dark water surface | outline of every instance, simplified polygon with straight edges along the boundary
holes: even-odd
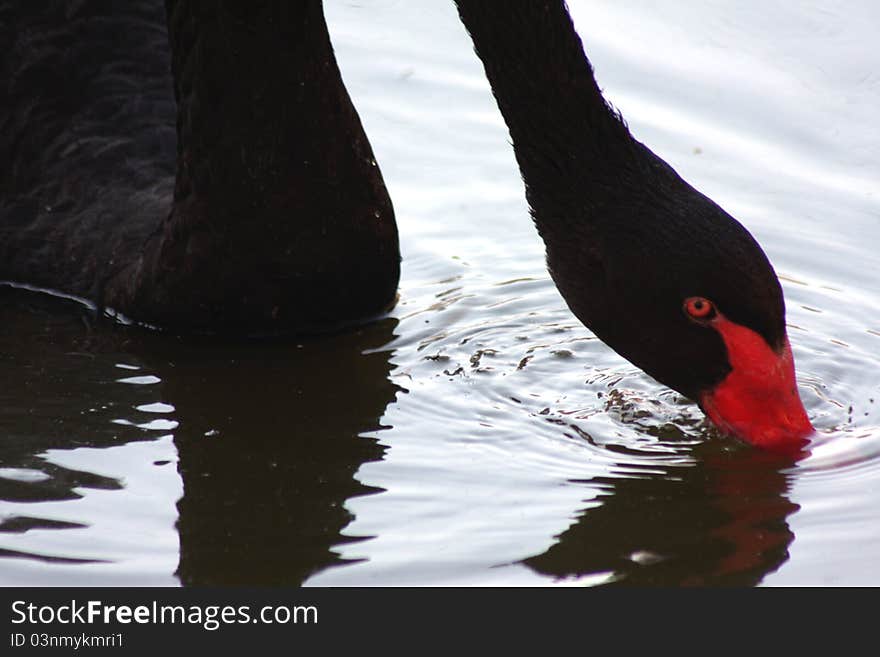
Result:
[[[471,47],[450,3],[328,2],[327,14],[343,73],[358,106],[395,202],[405,252],[399,304],[387,319],[355,332],[321,338],[249,344],[183,339],[97,320],[76,302],[0,287],[0,362],[5,373],[0,395],[0,581],[4,584],[160,584],[462,585],[637,584],[880,584],[880,140],[874,119],[880,98],[874,35],[880,16],[874,3],[766,3],[676,3],[661,10],[648,3],[571,3],[574,17],[606,93],[628,119],[634,133],[747,225],[763,245],[784,282],[802,397],[819,432],[805,459],[781,460],[717,437],[695,407],[616,356],[573,318],[545,272],[542,244],[530,224],[508,138]]]

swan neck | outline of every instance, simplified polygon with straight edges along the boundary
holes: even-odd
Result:
[[[257,1],[250,3],[202,3],[185,0],[168,0],[167,5],[175,91],[178,107],[178,162],[175,201],[193,197],[248,205],[283,183],[292,165],[291,155],[310,156],[296,126],[305,109],[313,110],[310,115],[320,117],[325,109],[339,104],[338,95],[344,93],[327,31],[320,2],[313,0],[297,2]]]
[[[560,0],[514,0],[498,3],[475,0],[455,0],[461,19],[472,38],[476,53],[482,61],[494,95],[510,132],[517,160],[525,182],[527,196],[534,211],[547,204],[559,204],[562,199],[582,197],[584,187],[605,188],[604,181],[632,161],[634,142],[621,118],[605,101],[593,75],[592,68],[564,3]]]

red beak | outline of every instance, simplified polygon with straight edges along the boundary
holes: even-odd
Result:
[[[700,395],[700,405],[710,420],[722,430],[756,446],[777,450],[792,450],[807,444],[807,438],[814,431],[798,393],[793,357],[787,337],[780,352],[774,351],[760,335],[748,328],[730,321],[720,314],[709,323],[720,333],[727,347],[728,357],[732,370],[718,385]]]

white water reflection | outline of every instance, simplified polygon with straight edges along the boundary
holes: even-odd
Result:
[[[51,521],[46,529],[32,528],[23,533],[3,535],[2,546],[26,557],[4,562],[3,584],[7,586],[59,585],[72,586],[174,586],[177,582],[174,576],[178,559],[179,541],[174,526],[177,514],[175,505],[183,491],[175,466],[177,458],[171,435],[156,440],[129,443],[116,447],[102,448],[52,449],[42,456],[47,464],[70,471],[87,471],[94,475],[106,477],[116,485],[104,487],[82,486],[72,489],[79,499],[40,502],[38,510],[30,503],[3,503],[3,517],[28,517],[37,511],[43,523]],[[56,529],[59,524],[69,526],[61,532]]]

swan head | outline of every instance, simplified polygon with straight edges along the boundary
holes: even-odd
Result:
[[[697,394],[698,403],[711,422],[723,431],[759,447],[776,450],[795,450],[803,446],[813,429],[798,393],[793,356],[787,336],[783,335],[776,346],[771,345],[755,330],[730,320],[709,300],[703,297],[688,297],[683,304],[683,312],[690,320],[701,324],[718,335],[724,344],[729,372],[719,381],[704,387]]]
[[[547,245],[548,266],[559,289],[575,315],[604,342],[655,379],[698,403],[711,422],[724,432],[758,447],[783,450],[802,447],[813,430],[798,393],[793,357],[786,331],[784,293],[771,263],[752,235],[718,205],[691,187],[661,161],[646,181],[636,174],[628,179],[643,182],[637,187],[616,186],[615,197],[597,206],[587,206],[564,223],[538,222]]]

